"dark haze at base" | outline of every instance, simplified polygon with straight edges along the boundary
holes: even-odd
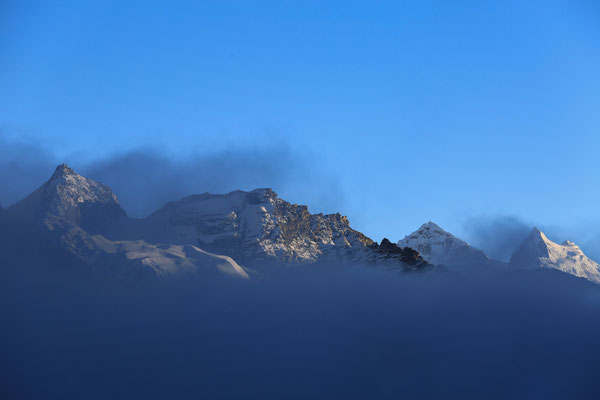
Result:
[[[278,272],[251,282],[223,279],[159,282],[127,287],[87,279],[47,278],[37,281],[27,273],[2,280],[0,307],[2,319],[0,393],[6,399],[235,398],[277,399],[336,398],[498,398],[583,399],[600,397],[600,383],[597,379],[597,361],[600,357],[600,290],[590,283],[555,271],[526,272],[483,278],[464,278],[452,275],[403,276],[376,268],[319,266]]]

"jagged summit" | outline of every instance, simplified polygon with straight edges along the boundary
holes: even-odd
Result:
[[[239,190],[222,195],[206,194],[188,196],[178,201],[169,203],[148,218],[149,228],[145,231],[157,234],[151,240],[173,243],[191,244],[214,251],[218,251],[245,260],[268,260],[289,263],[299,263],[314,262],[326,259],[350,259],[357,262],[364,262],[376,255],[368,247],[373,241],[361,233],[351,228],[347,218],[339,214],[311,214],[306,206],[293,204],[279,198],[272,189],[262,188],[247,192]]]
[[[441,236],[451,237],[460,240],[458,239],[435,223],[431,221],[428,221],[420,226],[417,230],[410,235],[408,235],[409,237],[416,236],[428,237]]]
[[[50,178],[40,189],[44,189],[44,196],[58,196],[63,200],[71,203],[100,202],[106,203],[111,202],[119,204],[116,196],[109,187],[89,178],[83,177],[65,164],[57,165],[54,173]]]
[[[270,199],[274,199],[278,197],[277,193],[272,190],[274,189],[268,188],[258,188],[248,192],[251,201],[262,202],[268,201]]]
[[[67,165],[67,164],[63,163],[63,164],[58,165],[55,170],[55,171],[49,180],[53,180],[62,177],[66,175],[78,175],[74,170]]]
[[[482,251],[471,246],[466,242],[456,237],[443,229],[432,221],[428,221],[417,230],[404,238],[397,243],[399,247],[408,247],[417,250],[426,261],[432,264],[437,265],[443,264],[450,267],[455,266],[464,266],[467,264],[475,264],[490,263],[489,259]]]
[[[532,237],[538,237],[543,239],[547,239],[545,234],[537,227],[534,226],[530,232],[529,236]]]
[[[293,204],[282,199],[269,187],[247,191],[238,190],[225,194],[205,194],[188,196],[178,201],[171,202],[148,217],[143,230],[147,240],[152,241],[195,245],[206,250],[228,255],[243,262],[252,264],[261,263],[296,264],[313,263],[322,261],[364,263],[374,262],[404,264],[418,266],[426,264],[419,255],[408,252],[387,252],[363,234],[351,228],[348,218],[340,214],[311,214],[305,205]]]
[[[126,216],[124,210],[120,207],[117,197],[109,187],[93,180],[80,175],[65,164],[60,164],[56,169],[48,181],[27,197],[7,209],[12,214],[20,214],[28,219],[42,220],[47,226],[67,228],[81,225],[88,227],[96,223],[102,222],[108,219]]]
[[[556,269],[576,276],[585,278],[596,283],[600,283],[600,266],[595,262],[587,257],[577,245],[570,241],[566,241],[562,244],[558,244],[548,239],[546,235],[535,226],[530,233],[513,255],[510,262],[515,267],[527,269],[547,268]]]
[[[418,230],[435,230],[433,231],[437,230],[439,231],[446,232],[440,226],[430,220],[422,225],[421,226]]]
[[[385,237],[378,246],[377,243],[373,243],[371,246],[376,252],[380,254],[382,259],[397,259],[406,264],[412,267],[419,267],[427,264],[427,261],[422,258],[418,251],[408,247],[404,247],[402,248],[392,242]]]

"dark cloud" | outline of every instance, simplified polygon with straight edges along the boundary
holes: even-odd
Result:
[[[381,268],[324,267],[286,270],[252,283],[218,279],[118,288],[51,279],[32,284],[30,273],[20,285],[0,279],[0,353],[0,388],[5,398],[84,399],[130,398],[227,399],[396,399],[400,398],[521,399],[597,399],[600,395],[600,383],[597,378],[600,296],[597,286],[553,270],[501,276],[494,279],[461,281],[453,277],[404,277]]]
[[[249,190],[259,187],[271,187],[280,192],[288,190],[293,182],[317,191],[321,177],[311,176],[304,159],[284,145],[270,147],[240,148],[197,155],[184,159],[175,159],[164,156],[157,149],[141,149],[113,156],[84,166],[80,168],[85,175],[109,185],[118,196],[125,209],[134,216],[143,216],[155,210],[168,202],[190,194],[207,192],[214,193],[224,193],[238,189]]]
[[[495,216],[493,217],[481,216],[467,219],[464,226],[468,241],[474,246],[483,250],[491,258],[502,261],[509,261],[512,254],[518,247],[530,232],[533,226],[519,218],[514,216]]]
[[[123,207],[131,216],[142,217],[154,211],[169,201],[177,200],[187,195],[207,192],[214,193],[224,193],[235,190],[250,190],[261,187],[271,187],[286,200],[309,205],[314,212],[336,212],[343,199],[342,192],[338,184],[339,180],[318,168],[318,162],[285,143],[276,143],[267,145],[233,146],[226,150],[202,149],[190,156],[178,157],[168,155],[161,149],[154,147],[140,148],[109,155],[93,160],[83,160],[79,158],[59,159],[51,151],[23,133],[13,134],[6,129],[0,129],[0,204],[5,207],[26,196],[48,179],[57,164],[66,162],[80,173],[110,186],[119,198]]]
[[[50,152],[40,144],[36,138],[27,134],[24,130],[5,125],[0,127],[0,206],[5,207],[19,200],[34,190],[49,177],[56,165],[56,161]]]

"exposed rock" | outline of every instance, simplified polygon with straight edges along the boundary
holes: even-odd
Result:
[[[428,263],[421,256],[418,251],[408,247],[402,247],[402,248],[391,242],[385,237],[380,244],[375,243],[370,246],[382,257],[378,259],[399,261],[412,267],[420,267],[425,265]]]
[[[376,250],[378,245],[374,241],[350,227],[347,217],[338,214],[311,214],[306,206],[293,204],[281,199],[270,189],[257,189],[249,192],[237,191],[222,195],[205,194],[190,196],[176,202],[172,202],[148,217],[143,231],[147,240],[171,243],[188,244],[230,256],[245,263],[256,264],[264,263],[301,264],[328,261],[334,262],[371,263],[393,261],[403,266],[406,260],[413,266],[420,265],[418,255],[413,255],[408,251],[401,253],[388,253]]]

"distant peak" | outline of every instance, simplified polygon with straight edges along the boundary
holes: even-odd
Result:
[[[419,230],[426,229],[432,229],[439,230],[443,231],[443,229],[438,225],[431,221],[428,221],[419,228]]]
[[[432,221],[428,221],[428,222],[421,225],[417,231],[413,232],[413,234],[432,235],[439,235],[437,234],[446,235],[452,235],[446,231],[438,225]]]
[[[530,232],[530,237],[535,238],[540,238],[546,240],[547,238],[545,234],[540,230],[536,227],[533,227],[531,233]]]
[[[51,178],[51,180],[64,176],[73,175],[77,175],[77,173],[66,164],[65,165],[64,163],[57,166],[54,173]]]
[[[382,243],[381,241],[381,246],[388,246],[392,245],[392,242],[387,239],[388,238],[383,238]]]
[[[75,172],[66,164],[64,163],[57,166],[56,171],[65,172]]]

